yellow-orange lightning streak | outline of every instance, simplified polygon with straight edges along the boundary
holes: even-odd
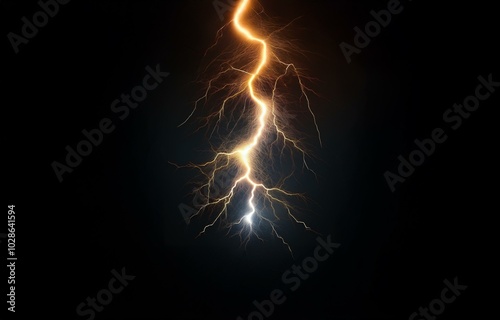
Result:
[[[251,195],[248,202],[251,210],[244,218],[250,223],[252,222],[252,217],[255,212],[255,206],[253,201],[258,184],[253,181],[250,175],[252,171],[249,161],[249,154],[259,142],[268,119],[268,107],[262,100],[257,97],[254,91],[253,83],[255,79],[260,73],[262,69],[266,64],[268,59],[267,45],[265,41],[252,35],[252,33],[242,26],[240,20],[243,13],[248,7],[249,0],[243,0],[239,7],[237,9],[234,18],[234,24],[237,30],[249,40],[260,43],[262,47],[260,62],[253,74],[250,77],[248,81],[248,88],[253,101],[260,107],[259,126],[251,142],[237,151],[241,156],[242,161],[246,169],[246,174],[242,177],[245,179],[252,185]]]
[[[220,72],[215,79],[210,80],[209,84],[204,96],[197,101],[206,100],[212,87],[212,82],[225,73],[233,71],[245,74],[246,78],[236,92],[225,98],[219,111],[211,115],[217,118],[217,126],[222,119],[228,102],[240,95],[247,94],[258,109],[255,118],[249,116],[253,120],[251,136],[244,142],[238,145],[229,152],[217,152],[211,161],[198,165],[191,166],[197,168],[209,181],[197,189],[207,188],[207,201],[198,209],[197,214],[201,212],[208,207],[222,205],[221,209],[211,223],[205,226],[199,235],[204,233],[218,221],[227,218],[227,211],[237,187],[243,182],[251,188],[247,203],[249,211],[233,223],[229,223],[229,228],[244,221],[251,230],[255,214],[259,219],[268,223],[273,233],[291,251],[290,246],[278,232],[271,218],[258,213],[256,206],[256,193],[259,188],[266,199],[270,204],[274,217],[279,221],[273,202],[282,205],[288,216],[308,230],[311,230],[304,222],[296,218],[292,211],[289,203],[277,195],[302,197],[302,194],[293,193],[283,190],[281,186],[290,176],[288,176],[275,187],[266,187],[263,182],[257,181],[254,163],[259,160],[264,161],[266,159],[257,159],[259,148],[264,145],[264,135],[272,131],[276,135],[276,139],[271,145],[282,139],[284,146],[289,145],[302,154],[302,160],[306,169],[312,171],[307,164],[305,150],[300,147],[300,142],[287,136],[279,120],[275,103],[275,99],[278,83],[289,71],[296,74],[301,92],[307,103],[308,110],[311,115],[321,144],[321,139],[315,116],[310,108],[309,99],[306,93],[307,89],[300,78],[297,70],[293,64],[284,62],[278,58],[276,54],[270,51],[266,40],[257,37],[253,31],[242,23],[242,17],[250,9],[250,0],[241,0],[235,11],[232,22],[238,34],[242,36],[244,40],[261,46],[257,65],[251,73],[231,66],[226,70]],[[263,76],[270,59],[274,59],[285,68],[285,72],[275,78],[270,101],[258,95],[254,82]],[[228,169],[232,159],[242,175],[235,177],[234,182],[224,196],[212,198],[210,194],[210,189],[214,184],[217,174],[223,169]],[[196,104],[195,109],[181,125],[185,123],[193,114],[196,109]],[[214,89],[217,93],[221,88]],[[227,88],[226,84],[222,89]],[[212,135],[216,129],[215,126]]]

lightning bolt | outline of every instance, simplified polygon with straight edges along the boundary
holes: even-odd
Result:
[[[271,150],[281,143],[280,153],[283,157],[286,146],[299,152],[304,167],[313,173],[306,160],[307,154],[300,141],[291,137],[285,130],[287,114],[278,108],[278,86],[289,74],[296,77],[298,86],[307,106],[307,110],[311,116],[321,145],[321,137],[314,113],[311,108],[307,91],[312,91],[305,86],[295,64],[283,62],[273,51],[269,40],[258,36],[256,31],[244,22],[244,17],[250,9],[251,0],[241,0],[230,23],[239,37],[252,48],[247,51],[255,52],[257,57],[251,60],[256,65],[251,69],[249,63],[241,69],[231,65],[218,73],[216,77],[210,80],[204,95],[196,101],[193,111],[181,125],[185,124],[195,112],[199,102],[207,100],[210,95],[231,87],[234,91],[225,97],[220,108],[208,117],[204,126],[208,125],[211,119],[216,119],[210,138],[218,131],[226,116],[229,103],[239,97],[245,97],[249,105],[253,106],[253,110],[247,110],[247,103],[239,110],[240,116],[236,118],[234,109],[230,114],[230,119],[238,118],[229,133],[233,134],[236,127],[243,119],[247,119],[248,137],[235,142],[222,143],[220,147],[214,149],[215,156],[209,162],[187,165],[199,170],[207,180],[195,191],[206,190],[206,200],[193,217],[210,208],[216,208],[215,216],[209,224],[205,225],[199,235],[204,233],[218,222],[224,223],[230,231],[235,225],[244,225],[239,234],[245,230],[249,230],[244,239],[248,241],[252,233],[262,240],[254,231],[254,225],[265,223],[276,237],[292,252],[290,246],[279,232],[275,222],[280,220],[277,205],[284,209],[284,213],[295,222],[303,226],[307,230],[311,230],[306,223],[296,217],[287,198],[294,197],[304,198],[302,194],[286,191],[282,186],[293,174],[292,172],[270,187],[264,180],[271,180],[261,165],[272,159],[272,151],[266,154],[264,150]],[[232,183],[222,196],[214,197],[211,192],[217,177],[222,171],[233,169],[237,171]],[[229,219],[229,207],[240,191],[247,196],[244,213],[235,219]],[[215,86],[216,82],[231,72],[241,75],[238,81],[220,86]],[[269,84],[270,99],[262,93],[262,88]],[[279,65],[283,71],[277,75],[270,64]],[[222,36],[222,28],[217,32],[217,42]],[[270,212],[265,213],[268,203]],[[245,50],[243,55],[250,55]],[[245,71],[246,67],[252,71]],[[229,151],[220,151],[221,148]],[[270,141],[269,137],[275,137]],[[261,203],[262,207],[257,206]]]

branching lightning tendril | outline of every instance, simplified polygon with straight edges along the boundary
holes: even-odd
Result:
[[[200,233],[202,234],[217,223],[222,223],[230,229],[237,225],[241,225],[240,237],[246,229],[246,241],[253,233],[260,239],[254,230],[254,225],[265,223],[271,231],[291,252],[291,248],[276,226],[276,221],[280,220],[278,209],[295,222],[310,230],[306,223],[296,216],[288,199],[292,197],[304,197],[299,193],[289,192],[283,188],[284,183],[292,176],[293,172],[280,179],[277,183],[269,184],[271,174],[262,168],[272,161],[272,154],[263,151],[279,147],[283,156],[285,148],[299,152],[303,167],[315,174],[308,165],[306,151],[300,140],[292,137],[286,130],[286,117],[282,116],[283,111],[278,108],[277,93],[279,84],[287,76],[294,76],[301,95],[304,100],[318,136],[318,140],[321,146],[321,136],[307,93],[311,91],[304,84],[298,70],[294,64],[282,61],[269,42],[270,35],[265,38],[258,36],[256,31],[243,20],[251,8],[251,0],[241,0],[236,7],[233,18],[230,23],[234,28],[235,32],[248,46],[253,46],[251,51],[256,56],[250,59],[254,65],[252,69],[249,63],[242,67],[229,66],[221,71],[209,82],[204,96],[197,101],[192,112],[181,125],[185,124],[194,114],[199,103],[215,92],[220,92],[231,86],[234,90],[224,98],[220,108],[206,119],[206,125],[212,120],[216,119],[210,138],[214,135],[227,117],[229,105],[238,98],[244,97],[252,108],[248,108],[247,103],[237,111],[231,110],[228,118],[235,119],[235,112],[239,114],[234,124],[233,130],[241,119],[246,119],[244,125],[249,132],[236,134],[241,138],[233,139],[214,149],[215,154],[209,162],[188,165],[198,169],[206,180],[197,190],[207,189],[206,200],[195,216],[200,214],[208,209],[212,209],[211,222],[204,226]],[[232,170],[238,171],[229,186],[221,196],[213,197],[210,193],[218,174],[225,170]],[[243,194],[244,213],[234,218],[229,209],[237,194]],[[216,87],[216,81],[230,72],[234,72],[240,75],[235,83]],[[280,66],[281,72],[277,74],[271,63]],[[222,30],[226,25],[218,33],[218,42]],[[268,90],[266,95],[264,88]]]

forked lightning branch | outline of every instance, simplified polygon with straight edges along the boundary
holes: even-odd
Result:
[[[206,128],[214,157],[203,163],[192,163],[181,167],[190,167],[196,169],[204,179],[195,191],[205,190],[206,199],[192,217],[206,216],[211,219],[201,230],[200,235],[216,225],[235,230],[246,243],[252,234],[260,238],[260,231],[266,229],[281,241],[291,251],[290,246],[279,231],[279,222],[285,218],[310,230],[306,223],[298,218],[292,204],[294,198],[304,198],[303,194],[287,190],[285,186],[295,173],[296,167],[293,159],[298,156],[302,167],[314,174],[307,161],[309,157],[303,140],[297,138],[299,134],[287,120],[294,107],[298,106],[305,111],[321,145],[321,137],[308,95],[313,91],[306,86],[299,69],[295,64],[285,61],[282,57],[289,57],[294,49],[290,47],[290,41],[278,38],[287,26],[274,29],[254,26],[264,24],[257,1],[243,0],[237,2],[232,20],[217,32],[216,42],[210,49],[217,49],[228,28],[239,42],[229,54],[221,53],[211,65],[226,59],[207,82],[206,90],[182,125],[197,115],[202,107],[209,110],[208,116],[202,114],[200,128]],[[221,195],[213,196],[211,192],[220,176],[228,173],[233,178]],[[283,159],[292,166],[279,165]],[[296,101],[290,101],[290,96],[298,97]],[[212,102],[218,98],[219,103]]]

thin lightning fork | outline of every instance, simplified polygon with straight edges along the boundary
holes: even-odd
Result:
[[[270,144],[274,145],[282,139],[283,145],[282,152],[287,145],[301,153],[304,167],[312,172],[306,161],[306,153],[297,140],[290,138],[285,132],[278,118],[275,100],[278,82],[290,72],[297,76],[301,92],[307,103],[308,110],[312,116],[320,144],[321,138],[315,116],[310,107],[309,99],[306,93],[308,89],[304,86],[297,70],[293,64],[283,62],[274,53],[270,51],[268,43],[264,39],[257,37],[253,31],[241,21],[243,17],[250,7],[250,0],[242,0],[236,8],[232,22],[238,34],[250,43],[254,43],[260,47],[259,59],[257,65],[251,73],[231,66],[218,74],[215,78],[209,81],[205,95],[196,102],[194,110],[181,125],[187,122],[196,109],[198,103],[202,100],[207,100],[211,90],[218,92],[220,88],[212,87],[212,83],[225,73],[235,71],[243,74],[245,79],[237,92],[225,98],[220,109],[211,116],[218,119],[210,137],[222,120],[228,102],[240,95],[247,95],[256,108],[257,114],[250,113],[252,133],[249,138],[229,152],[217,152],[211,161],[201,164],[189,166],[196,168],[209,180],[196,190],[207,189],[206,201],[191,218],[199,214],[209,207],[220,206],[213,221],[204,227],[199,235],[203,234],[218,221],[228,219],[228,207],[241,183],[247,185],[250,189],[247,202],[248,211],[234,222],[228,223],[229,229],[244,222],[251,230],[255,217],[269,224],[272,233],[291,251],[290,246],[278,232],[273,217],[279,221],[275,208],[275,204],[281,205],[292,220],[301,225],[307,230],[311,230],[304,222],[296,218],[288,201],[284,198],[293,196],[304,197],[300,194],[288,192],[281,187],[291,174],[281,181],[277,186],[268,187],[257,179],[255,164],[258,160],[262,162],[270,159],[256,159],[259,151],[265,144],[265,133],[273,133],[277,139]],[[274,59],[285,68],[284,72],[275,78],[272,90],[270,102],[259,95],[254,82],[263,76],[270,59]],[[214,184],[217,174],[225,169],[229,169],[231,165],[235,165],[240,175],[234,178],[234,182],[224,196],[214,198],[210,196],[210,189]],[[265,203],[269,203],[272,210],[272,216],[260,214],[257,208],[256,199],[258,194],[262,195]],[[249,241],[250,231],[245,240]],[[258,193],[259,189],[263,193]]]

